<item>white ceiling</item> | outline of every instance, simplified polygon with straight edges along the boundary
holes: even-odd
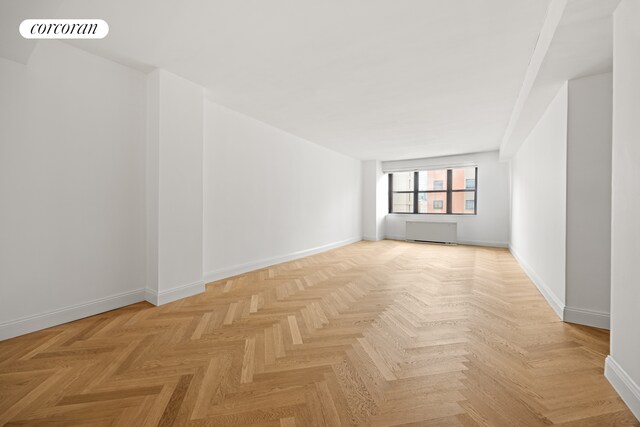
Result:
[[[85,0],[1,0],[0,55],[25,63],[34,43],[14,36],[21,19],[51,17],[104,19],[110,24],[110,34],[103,40],[72,41],[78,47],[144,71],[160,67],[207,87],[210,99],[309,140],[358,158],[388,160],[446,155],[498,149],[505,138],[510,140],[506,148],[517,147],[535,124],[561,80],[609,69],[611,62],[610,14],[619,0],[567,0],[553,0],[552,5],[562,3],[564,11],[543,60],[524,99],[521,92],[546,19],[551,0]],[[512,116],[517,102],[522,104],[515,121]]]
[[[0,0],[0,56],[13,61],[25,64],[28,60],[37,42],[36,40],[27,40],[22,37],[18,30],[20,23],[25,19],[36,17],[49,17],[54,16],[62,0]]]
[[[560,21],[555,29],[552,41],[546,52],[530,92],[523,101],[522,111],[510,134],[504,140],[501,147],[501,158],[506,159],[515,154],[538,121],[564,82],[576,78],[612,71],[613,39],[613,27],[612,14],[621,0],[568,0]]]
[[[106,39],[73,41],[76,46],[146,71],[158,66],[207,87],[210,99],[306,139],[358,158],[387,160],[484,151],[498,148],[525,75],[547,8],[549,0],[187,0],[63,0],[55,16],[67,18],[97,18],[107,20],[111,29]],[[10,3],[14,8],[31,0]]]

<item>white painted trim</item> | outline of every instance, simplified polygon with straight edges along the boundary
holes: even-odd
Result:
[[[384,239],[389,240],[405,241],[406,240],[405,236],[395,235],[385,235]]]
[[[502,242],[498,242],[476,241],[464,241],[458,240],[457,244],[463,245],[480,246],[491,247],[504,248],[508,248],[508,243]]]
[[[205,291],[205,283],[203,279],[195,282],[179,286],[159,292],[148,288],[145,289],[145,300],[157,306],[162,305],[181,299],[201,293]]]
[[[475,241],[460,241],[460,240],[456,243],[462,245],[480,246],[489,247],[508,248],[508,243],[500,242]],[[392,240],[405,241],[407,240],[405,236],[398,236],[388,235],[384,237],[387,240]]]
[[[583,325],[606,329],[610,329],[610,315],[608,313],[572,307],[565,306],[564,311],[564,321]]]
[[[380,238],[368,236],[363,236],[362,240],[371,241],[379,241],[384,239],[382,238]]]
[[[0,324],[0,340],[6,339],[55,326],[126,306],[132,304],[140,302],[145,300],[145,293],[144,289],[141,289],[132,291],[120,293],[115,295],[94,300],[35,315],[25,317]]]
[[[248,272],[271,266],[277,264],[309,256],[347,245],[361,241],[363,237],[355,237],[344,240],[313,248],[290,253],[289,254],[277,256],[235,265],[208,272],[204,274],[204,282],[208,283]]]
[[[637,419],[640,420],[640,387],[615,360],[610,354],[605,360],[605,376]]]
[[[511,253],[520,265],[523,270],[534,284],[560,319],[563,320],[564,310],[564,304],[525,261],[514,249],[510,244],[509,249]]]

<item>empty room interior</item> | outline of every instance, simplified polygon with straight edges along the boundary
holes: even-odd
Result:
[[[640,0],[0,0],[0,426],[640,426]]]

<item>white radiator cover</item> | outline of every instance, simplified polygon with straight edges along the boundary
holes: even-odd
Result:
[[[406,221],[406,240],[433,242],[452,243],[457,243],[457,223],[453,222],[437,222],[415,221]]]

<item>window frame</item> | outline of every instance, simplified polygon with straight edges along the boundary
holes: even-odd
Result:
[[[478,180],[478,167],[474,165],[474,189],[467,189],[465,180],[465,188],[455,190],[452,188],[453,184],[453,170],[461,167],[450,167],[441,169],[446,169],[447,173],[446,185],[444,190],[419,190],[419,172],[427,172],[430,170],[414,170],[413,190],[393,191],[393,173],[388,173],[388,214],[430,215],[477,215],[478,195],[477,196]],[[445,193],[447,197],[446,200],[445,212],[418,212],[418,195],[422,193]],[[474,192],[474,213],[453,213],[452,210],[453,193],[458,192]],[[413,194],[413,207],[412,212],[393,212],[393,193],[401,194],[404,193],[409,194]]]

